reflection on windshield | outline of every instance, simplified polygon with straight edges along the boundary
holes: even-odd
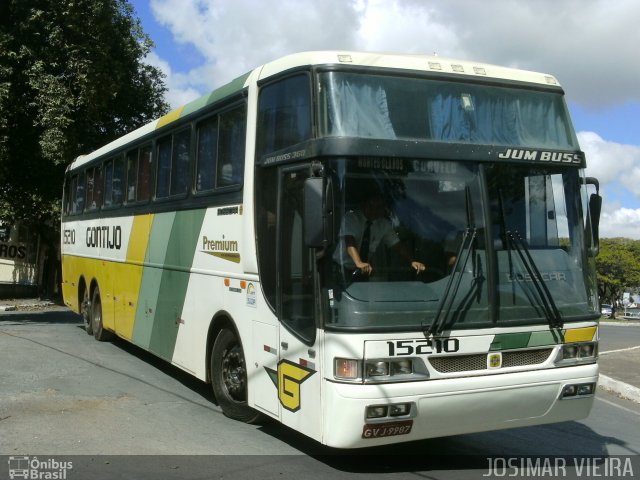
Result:
[[[591,314],[591,308],[584,271],[582,219],[577,172],[513,166],[480,166],[471,163],[359,157],[332,162],[330,169],[336,206],[336,237],[331,251],[324,258],[327,263],[325,283],[330,310],[329,327],[383,327],[429,329],[467,328],[512,323],[551,323],[545,305],[550,302],[564,320]],[[518,235],[529,260],[523,262],[508,240],[510,235]],[[539,293],[541,286],[552,298],[542,298]],[[485,225],[485,218],[491,219],[491,225]]]

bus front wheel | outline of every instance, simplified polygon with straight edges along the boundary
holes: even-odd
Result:
[[[258,412],[247,405],[247,373],[243,349],[235,333],[228,329],[222,329],[214,343],[211,358],[211,374],[212,386],[216,399],[224,414],[230,418],[248,423],[256,422],[260,416]]]

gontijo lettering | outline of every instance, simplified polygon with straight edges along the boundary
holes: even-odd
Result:
[[[86,231],[86,246],[89,247],[105,248],[110,249],[121,249],[122,241],[122,230],[120,226],[100,226],[98,227],[88,227]]]

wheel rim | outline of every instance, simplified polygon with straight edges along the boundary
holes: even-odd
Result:
[[[100,327],[101,323],[101,307],[99,299],[96,299],[93,306],[92,316],[91,317],[92,325],[94,332],[98,331]]]
[[[90,318],[89,311],[90,304],[88,290],[85,289],[81,306],[81,313],[85,325],[89,325]]]
[[[222,364],[222,375],[223,383],[230,397],[239,402],[246,402],[246,370],[244,358],[242,350],[240,346],[236,344],[224,352]]]

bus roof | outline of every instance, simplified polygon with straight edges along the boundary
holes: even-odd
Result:
[[[258,81],[298,67],[325,65],[348,65],[386,69],[407,70],[429,72],[433,74],[471,76],[559,87],[559,83],[553,75],[470,61],[442,57],[430,55],[343,51],[315,51],[291,54],[265,64],[235,79],[229,83],[139,128],[88,154],[79,156],[69,165],[68,171],[134,142],[152,132],[211,104],[240,92],[247,84],[247,80],[253,72],[259,72]]]

